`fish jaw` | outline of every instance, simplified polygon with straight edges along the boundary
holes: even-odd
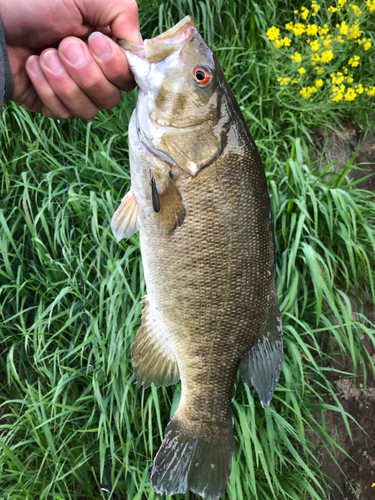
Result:
[[[120,39],[116,42],[125,50],[127,57],[129,52],[135,55],[139,58],[145,59],[150,63],[158,62],[163,60],[173,52],[180,50],[193,35],[197,33],[194,20],[190,16],[186,16],[172,28],[154,38],[145,40],[142,45],[135,44],[127,40]],[[135,68],[135,77],[138,70]]]

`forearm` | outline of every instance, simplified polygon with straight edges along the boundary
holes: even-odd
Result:
[[[12,93],[12,86],[13,88],[12,80],[12,76],[11,72],[6,44],[1,21],[0,17],[0,110],[4,99],[9,99]]]

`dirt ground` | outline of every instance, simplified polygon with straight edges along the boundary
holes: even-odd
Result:
[[[375,500],[375,380],[371,380],[365,392],[363,388],[363,377],[359,376],[354,384],[352,379],[341,377],[333,381],[336,391],[345,411],[354,418],[358,425],[349,418],[349,423],[352,436],[351,441],[342,418],[337,412],[327,411],[325,415],[326,419],[327,430],[332,438],[342,446],[345,453],[338,450],[334,453],[338,466],[334,462],[327,452],[322,452],[319,457],[321,464],[322,471],[334,481],[336,482],[339,488],[334,488],[332,492],[327,492],[327,499],[344,500]],[[344,361],[345,371],[350,369],[350,364],[348,360]],[[375,352],[371,355],[375,362]]]

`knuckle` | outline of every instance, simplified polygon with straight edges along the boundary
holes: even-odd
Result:
[[[93,92],[101,89],[103,84],[103,77],[101,78],[97,76],[95,76],[90,78],[90,80],[83,82],[81,86],[84,91],[87,92]]]
[[[101,107],[108,110],[113,108],[114,107],[119,103],[121,99],[121,95],[120,92],[108,97]]]

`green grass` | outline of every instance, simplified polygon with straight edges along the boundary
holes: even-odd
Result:
[[[31,115],[14,104],[8,105],[1,120],[0,239],[0,385],[0,499],[91,499],[108,498],[99,488],[105,483],[105,453],[108,449],[112,482],[118,499],[156,498],[149,479],[150,468],[166,425],[179,397],[179,387],[138,389],[133,373],[129,351],[140,321],[141,297],[145,292],[138,236],[117,244],[110,230],[110,218],[130,185],[127,144],[127,126],[135,100],[135,92],[124,96],[121,105],[111,112],[102,112],[88,124],[72,118],[62,123],[70,189],[67,193],[57,122]],[[290,2],[267,3],[267,7],[246,3],[212,1],[192,4],[192,10],[207,40],[212,40],[254,135],[265,164],[275,220],[279,296],[285,331],[285,353],[282,374],[269,410],[262,409],[256,394],[237,378],[233,403],[235,450],[232,473],[226,495],[229,499],[325,499],[330,483],[321,473],[316,452],[325,446],[333,456],[333,449],[339,446],[326,431],[324,413],[331,411],[339,412],[350,434],[349,423],[351,416],[345,413],[331,383],[333,360],[345,352],[352,358],[354,371],[362,364],[366,378],[375,368],[358,335],[363,330],[375,346],[375,326],[353,320],[348,293],[374,295],[375,243],[373,194],[355,188],[349,177],[351,164],[340,174],[311,152],[311,131],[305,114],[294,114],[273,100],[272,68],[267,68],[265,41],[259,34],[289,9]],[[150,2],[140,11],[145,35],[160,32],[187,13],[184,3],[171,0],[160,6]],[[95,356],[95,371],[90,368],[89,343]],[[72,230],[71,209],[75,218],[76,240]]]

